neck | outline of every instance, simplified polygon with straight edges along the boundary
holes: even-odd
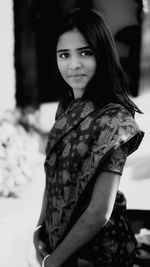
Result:
[[[84,89],[80,90],[75,90],[73,89],[74,98],[77,99],[77,98],[81,98],[82,97],[85,90]]]

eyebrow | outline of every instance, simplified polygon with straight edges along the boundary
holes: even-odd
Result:
[[[79,51],[91,49],[90,46],[86,46],[78,48],[75,50]],[[56,53],[60,53],[69,51],[69,49],[61,49],[56,51],[58,52]]]

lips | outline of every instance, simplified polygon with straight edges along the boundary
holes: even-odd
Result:
[[[84,74],[72,74],[74,75],[69,75],[69,78],[73,78],[77,79],[87,76]]]

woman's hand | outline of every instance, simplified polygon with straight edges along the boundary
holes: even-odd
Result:
[[[36,255],[37,259],[41,266],[44,257],[49,253],[46,250],[46,246],[44,242],[40,240],[40,229],[39,229],[35,231],[33,237],[33,242],[35,247]]]

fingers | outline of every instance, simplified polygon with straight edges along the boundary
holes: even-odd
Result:
[[[38,245],[38,250],[39,248],[40,255],[42,255],[42,257],[45,257],[47,254],[48,253],[46,249],[46,246],[41,240]]]

